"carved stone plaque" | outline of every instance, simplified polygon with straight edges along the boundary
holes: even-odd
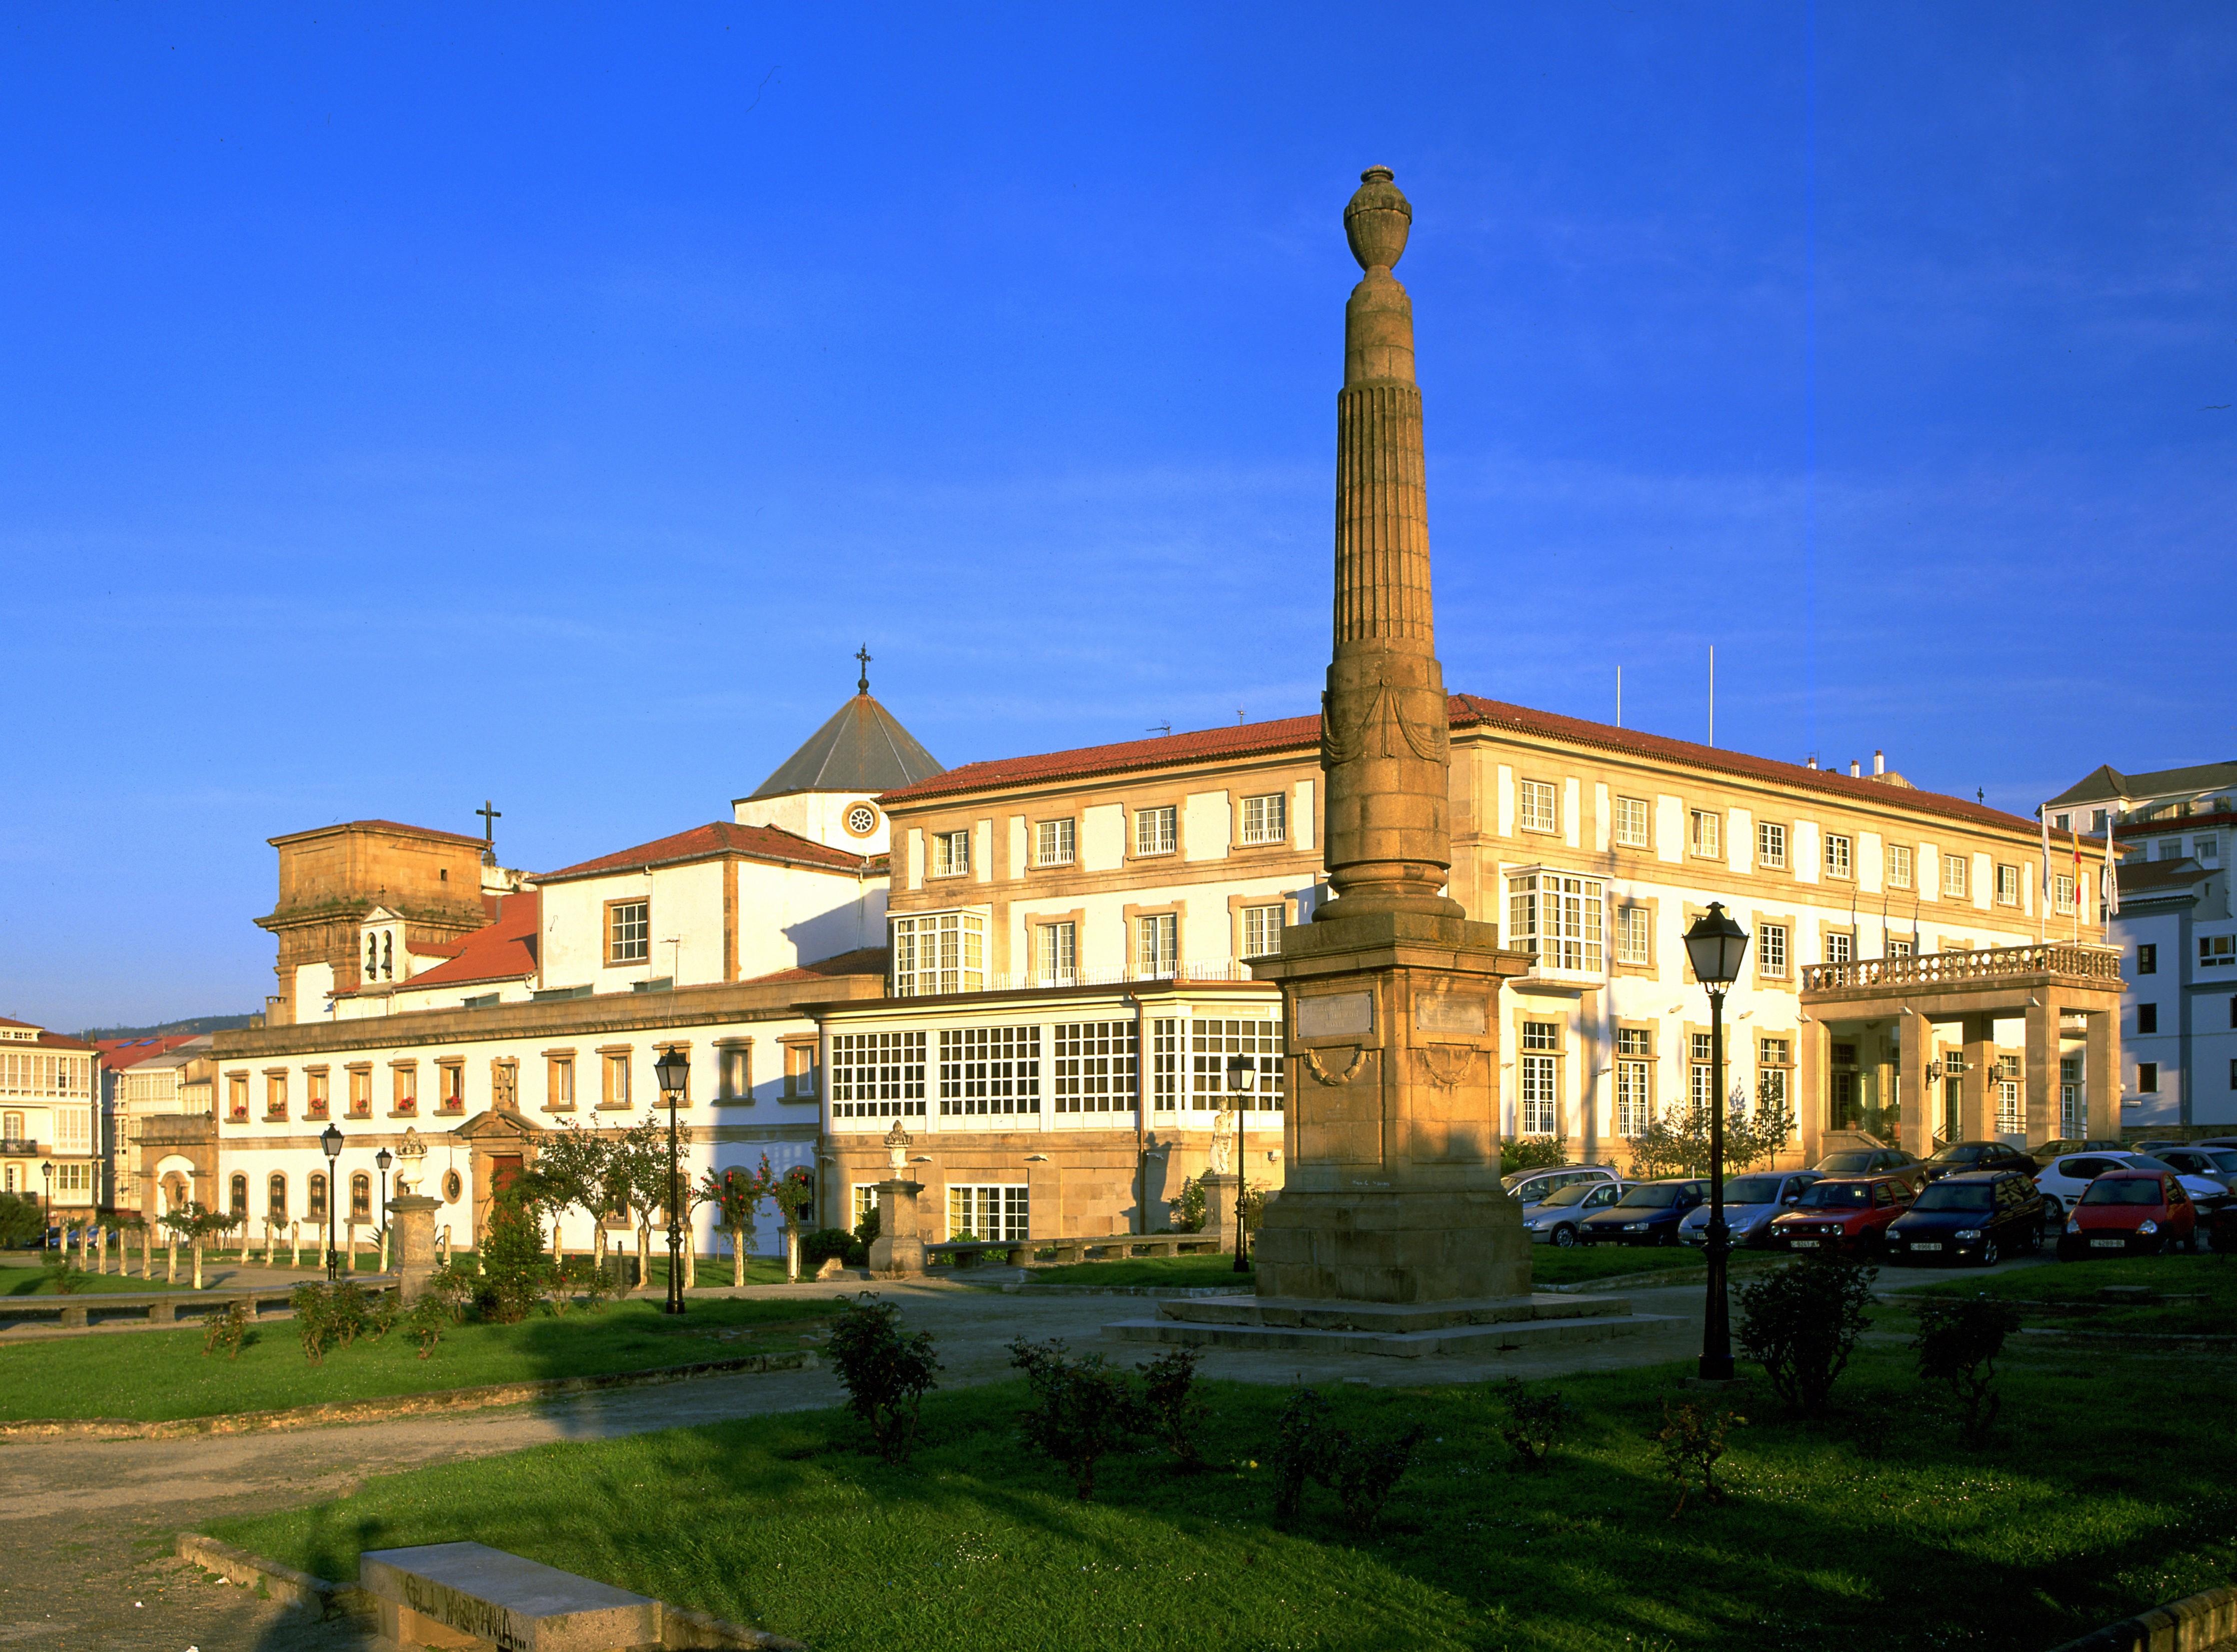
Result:
[[[1473,994],[1421,993],[1415,996],[1414,1023],[1421,1031],[1482,1036],[1488,1029],[1488,1001]]]
[[[1296,1034],[1302,1038],[1355,1037],[1373,1034],[1374,1027],[1374,995],[1364,991],[1300,997],[1295,1005]]]

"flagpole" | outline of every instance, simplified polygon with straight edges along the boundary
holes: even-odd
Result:
[[[2038,942],[2042,944],[2047,942],[2047,920],[2051,895],[2050,888],[2049,816],[2047,806],[2039,804],[2037,811],[2041,833],[2041,864],[2038,898]]]

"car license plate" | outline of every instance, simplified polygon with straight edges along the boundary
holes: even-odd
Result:
[[[1811,1239],[1796,1239],[1790,1241],[1792,1247],[1798,1249],[1816,1249],[1820,1247],[1820,1241]]]
[[[2090,1243],[2093,1247],[2102,1248],[2125,1248],[2127,1240],[2116,1238],[2100,1238],[2092,1239]]]
[[[1913,1241],[1910,1247],[1912,1251],[1924,1252],[1940,1252],[1943,1247],[1940,1242],[1924,1242]]]

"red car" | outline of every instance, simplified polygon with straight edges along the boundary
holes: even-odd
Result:
[[[2089,1257],[2195,1250],[2199,1230],[2196,1208],[2178,1174],[2168,1171],[2138,1168],[2111,1170],[2093,1180],[2070,1209],[2056,1252],[2062,1262]]]
[[[1778,1215],[1772,1226],[1770,1242],[1773,1247],[1799,1252],[1828,1251],[1873,1253],[1880,1250],[1887,1227],[1910,1207],[1915,1194],[1904,1178],[1893,1175],[1823,1178],[1805,1189],[1795,1206]]]

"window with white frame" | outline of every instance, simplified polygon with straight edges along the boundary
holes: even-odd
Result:
[[[1647,800],[1620,796],[1615,800],[1614,842],[1621,847],[1651,848],[1653,843],[1652,818]]]
[[[1228,1063],[1237,1054],[1254,1059],[1257,1084],[1248,1103],[1252,1111],[1281,1111],[1285,1095],[1282,1027],[1280,1021],[1237,1018],[1198,1018],[1190,1021],[1189,1040],[1191,1106],[1194,1111],[1213,1111],[1234,1105],[1234,1094],[1229,1087]]]
[[[2053,903],[2055,911],[2061,914],[2074,914],[2077,906],[2077,885],[2075,877],[2071,873],[2057,873],[2053,877]]]
[[[1550,782],[1525,779],[1520,783],[1520,820],[1522,829],[1552,833],[1559,829],[1555,784]]]
[[[952,1239],[967,1238],[999,1242],[1020,1243],[1029,1238],[1028,1189],[1026,1184],[951,1184],[948,1189],[947,1237]]]
[[[945,1028],[939,1032],[939,1095],[940,1113],[945,1116],[1039,1113],[1040,1089],[1040,1028],[1037,1026]]]
[[[1176,804],[1138,809],[1135,813],[1134,853],[1138,856],[1165,855],[1176,852],[1178,837],[1178,812]]]
[[[1651,1031],[1645,1028],[1619,1028],[1616,1034],[1615,1126],[1618,1135],[1631,1139],[1643,1133],[1653,1117],[1653,1069]]]
[[[1996,1130],[1999,1134],[2009,1135],[2020,1133],[2024,1129],[2021,1104],[2021,1082],[2008,1078],[1997,1080]]]
[[[851,1206],[855,1228],[859,1229],[878,1208],[879,1198],[878,1184],[874,1183],[853,1183],[851,1186]]]
[[[985,916],[976,912],[951,912],[894,918],[890,922],[893,991],[897,997],[983,991]]]
[[[1825,961],[1831,965],[1852,961],[1854,955],[1854,938],[1852,934],[1844,931],[1829,931],[1824,936]]]
[[[631,1104],[631,1056],[628,1051],[604,1053],[603,1059],[602,1105],[609,1108],[625,1109]]]
[[[1556,1134],[1558,1124],[1561,1027],[1556,1023],[1526,1021],[1521,1027],[1521,1051],[1518,1065],[1518,1132],[1524,1136]]]
[[[1147,977],[1171,976],[1178,968],[1178,915],[1167,913],[1138,916],[1135,922],[1134,970],[1138,975]]]
[[[717,1046],[719,1094],[723,1100],[749,1100],[753,1097],[749,1045],[740,1043]]]
[[[1282,934],[1285,922],[1285,906],[1280,902],[1268,905],[1246,907],[1242,909],[1243,935],[1242,956],[1247,958],[1277,955],[1282,950]]]
[[[1910,939],[1891,938],[1887,941],[1887,955],[1891,957],[1909,957],[1914,955],[1916,951],[1915,942]]]
[[[1072,817],[1039,821],[1035,825],[1034,857],[1036,866],[1047,867],[1068,865],[1076,858],[1076,825]]]
[[[1852,840],[1845,835],[1827,834],[1824,839],[1825,870],[1828,876],[1844,878],[1851,876],[1852,862]]]
[[[1942,856],[1942,892],[1946,896],[1963,898],[1967,895],[1967,858],[1961,854],[1946,854]]]
[[[1999,904],[2017,905],[2020,900],[2020,868],[2011,863],[1998,863],[1996,868],[1996,900]]]
[[[1889,843],[1886,848],[1886,878],[1890,888],[1908,889],[1911,887],[1913,876],[1913,850],[1910,845]]]
[[[1629,966],[1652,966],[1651,915],[1647,907],[1625,905],[1618,907],[1615,916],[1617,962]]]
[[[2060,1134],[2069,1140],[2083,1139],[2087,1134],[2082,1057],[2064,1056],[2060,1059]]]
[[[1714,810],[1689,810],[1689,851],[1696,856],[1716,858],[1721,855],[1720,843],[1721,818]]]
[[[1759,975],[1775,978],[1785,977],[1788,970],[1788,928],[1785,924],[1760,923],[1757,932],[1757,969]]]
[[[1168,1113],[1178,1108],[1182,1057],[1180,1024],[1178,1018],[1159,1017],[1151,1022],[1151,1093],[1153,1109]]]
[[[1072,920],[1035,925],[1033,933],[1035,974],[1039,985],[1052,986],[1075,984],[1077,978],[1077,923]]]
[[[650,956],[649,901],[643,900],[611,902],[607,907],[607,961],[612,964],[646,961]]]
[[[2212,863],[2219,862],[2219,836],[2204,835],[2194,837],[2193,841],[2194,856],[2202,862]]]
[[[932,834],[933,859],[932,876],[955,876],[967,874],[971,869],[971,832],[966,829]]]
[[[1782,823],[1764,822],[1759,823],[1757,830],[1757,860],[1761,868],[1783,870],[1787,865],[1787,828]]]
[[[1059,1113],[1106,1113],[1134,1109],[1138,1044],[1135,1024],[1132,1020],[1058,1023],[1053,1032],[1053,1111]]]
[[[1688,1103],[1695,1112],[1707,1111],[1715,1100],[1715,1076],[1712,1061],[1712,1041],[1710,1034],[1696,1032],[1689,1035],[1689,1069]]]
[[[1281,843],[1288,841],[1286,797],[1282,792],[1244,797],[1242,801],[1242,841],[1245,845]]]
[[[925,1116],[927,1034],[921,1031],[835,1034],[832,1038],[829,1076],[834,1118],[893,1119]]]
[[[1597,974],[1603,968],[1602,925],[1605,903],[1604,887],[1600,880],[1535,870],[1509,876],[1509,946],[1535,956],[1541,968]]]
[[[2198,963],[2201,968],[2228,968],[2237,961],[2237,935],[2214,935],[2198,936]],[[2233,1015],[2237,1015],[2237,1009],[2233,1009]]]

